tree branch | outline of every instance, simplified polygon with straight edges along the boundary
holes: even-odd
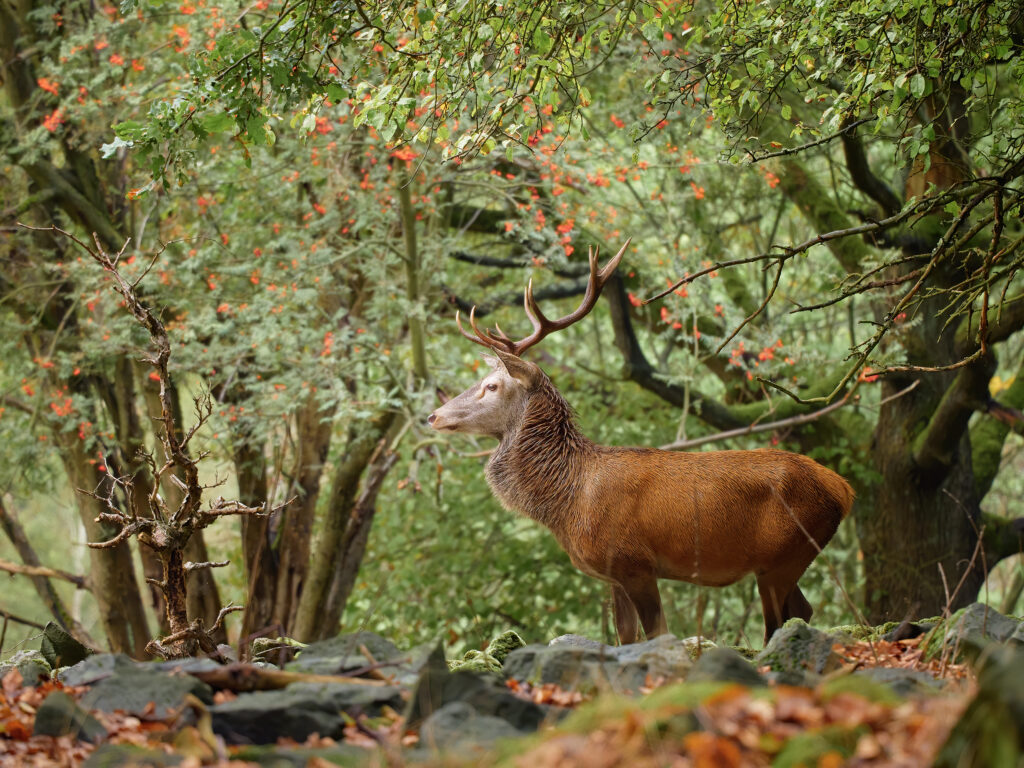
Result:
[[[861,140],[856,131],[856,126],[868,121],[860,120],[849,124],[840,132],[847,168],[856,187],[879,205],[886,216],[892,216],[899,212],[902,206],[901,202],[894,192],[872,172]]]
[[[0,559],[0,570],[10,573],[37,577],[56,578],[72,583],[79,589],[89,589],[88,581],[85,577],[57,569],[48,568],[42,566],[24,565]]]
[[[969,419],[975,411],[988,409],[990,400],[988,385],[995,368],[995,359],[991,356],[981,357],[960,369],[956,377],[947,389],[925,428],[915,439],[912,453],[915,464],[923,471],[936,476],[941,475],[952,465],[962,436],[968,427]]]
[[[1008,518],[982,512],[982,523],[984,527],[982,537],[986,566],[990,572],[998,562],[1009,557],[1024,553],[1024,518]]]
[[[784,428],[798,426],[815,421],[831,413],[848,404],[859,400],[859,396],[854,396],[852,390],[841,399],[817,411],[799,415],[771,422],[752,424],[745,427],[688,440],[678,441],[660,446],[661,450],[684,450],[715,442],[719,442],[738,437]]]

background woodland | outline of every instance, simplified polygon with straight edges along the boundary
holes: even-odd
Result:
[[[440,393],[456,394],[478,378],[479,354],[454,328],[457,307],[515,334],[523,325],[522,288],[530,277],[550,315],[579,301],[590,245],[611,255],[628,236],[633,243],[595,312],[534,352],[596,442],[705,449],[778,446],[808,454],[845,475],[859,494],[853,515],[801,583],[823,625],[929,616],[982,599],[1008,613],[1021,611],[1024,276],[1024,187],[1024,13],[1010,0],[965,4],[917,0],[857,0],[845,3],[307,1],[58,3],[0,0],[0,442],[0,563],[6,652],[52,619],[89,644],[144,657],[149,639],[170,633],[160,552],[123,536],[115,512],[145,515],[151,498],[173,510],[195,498],[183,464],[164,470],[168,416],[191,438],[183,447],[209,500],[222,495],[271,514],[218,518],[189,537],[188,618],[201,618],[219,641],[281,633],[307,642],[365,626],[407,646],[441,636],[459,653],[511,627],[533,642],[567,632],[612,638],[605,587],[575,570],[547,532],[502,510],[482,480],[488,441],[440,437],[424,424]],[[755,645],[760,621],[753,579],[719,591],[673,584],[663,593],[671,631]],[[167,331],[166,366],[152,365],[153,337],[129,312],[134,306],[90,252],[121,256],[116,268]],[[246,608],[217,625],[226,603]]]

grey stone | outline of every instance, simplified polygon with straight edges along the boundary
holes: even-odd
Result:
[[[449,672],[442,645],[439,644],[422,669],[406,711],[406,725],[413,728],[420,726],[426,718],[451,702],[463,702],[469,705],[481,716],[494,716],[507,721],[516,729],[522,731],[535,731],[547,717],[548,710],[536,704],[519,698],[510,693],[502,683],[492,677],[463,671]]]
[[[582,636],[571,634],[566,634],[555,638],[548,643],[549,647],[560,646],[584,649],[606,654],[609,648],[615,648],[601,642]]]
[[[60,736],[68,735],[95,744],[107,737],[107,731],[103,725],[75,702],[73,698],[63,691],[54,691],[49,694],[36,711],[33,735]]]
[[[214,731],[223,736],[231,743],[256,744],[274,743],[279,737],[286,737],[302,742],[313,733],[332,738],[341,738],[345,724],[344,713],[353,718],[361,714],[377,716],[385,705],[397,710],[403,706],[402,689],[398,687],[332,683],[294,683],[283,690],[243,693],[235,699],[210,708]]]
[[[583,690],[609,687],[618,692],[636,692],[646,684],[649,678],[683,679],[691,668],[697,642],[691,638],[681,640],[671,635],[666,634],[645,642],[616,647],[576,636],[564,636],[549,646],[530,645],[512,652],[505,661],[504,670],[507,677],[527,681],[533,684],[553,683],[567,689]]]
[[[51,668],[41,653],[34,650],[24,650],[16,653],[0,664],[0,680],[16,667],[21,674],[23,685],[34,687],[42,680],[49,680],[51,673]]]
[[[409,663],[411,654],[402,652],[391,642],[372,632],[361,631],[355,633],[342,635],[308,645],[300,651],[295,660],[285,665],[286,670],[315,674],[345,674],[369,666],[371,662],[360,648],[365,647],[376,664],[392,664],[396,667]],[[382,671],[387,672],[386,667]]]
[[[205,703],[212,704],[212,692],[209,686],[197,679],[183,674],[167,674],[155,666],[140,664],[134,668],[121,669],[95,682],[81,699],[82,706],[106,712],[121,711],[137,716],[148,715],[150,703],[154,704],[152,715],[161,720],[184,708],[186,696],[193,695]]]
[[[480,714],[472,705],[463,701],[455,701],[445,705],[433,713],[423,722],[420,733],[420,746],[438,750],[468,751],[474,749],[489,748],[498,740],[522,736],[523,732],[518,730],[507,721],[498,717]]]
[[[60,670],[57,678],[66,685],[73,686],[89,685],[121,671],[136,669],[143,665],[122,654],[95,654],[68,668]]]
[[[734,649],[721,647],[705,650],[694,663],[686,678],[687,682],[730,682],[748,686],[761,686],[766,685],[766,681],[752,664]]]
[[[771,667],[768,678],[784,684],[801,685],[813,683],[819,676],[838,668],[841,663],[840,657],[832,651],[832,645],[840,640],[840,636],[833,635],[814,629],[799,619],[792,619],[773,634],[767,646],[755,659],[755,665]]]

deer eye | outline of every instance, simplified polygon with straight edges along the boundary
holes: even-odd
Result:
[[[497,391],[498,387],[498,385],[494,383],[491,383],[486,386],[487,390],[492,392]]]

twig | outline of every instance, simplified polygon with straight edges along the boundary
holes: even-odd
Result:
[[[875,121],[877,117],[870,117],[855,121],[837,131],[836,133],[825,136],[815,141],[809,142],[797,147],[788,148],[758,156],[754,154],[753,150],[746,151],[750,158],[751,163],[756,163],[767,159],[795,154],[802,152],[806,150],[832,141],[848,133],[863,124]]]
[[[41,630],[46,629],[43,625],[29,619],[27,619],[12,613],[0,607],[0,616],[4,617],[5,621],[8,620]]]

